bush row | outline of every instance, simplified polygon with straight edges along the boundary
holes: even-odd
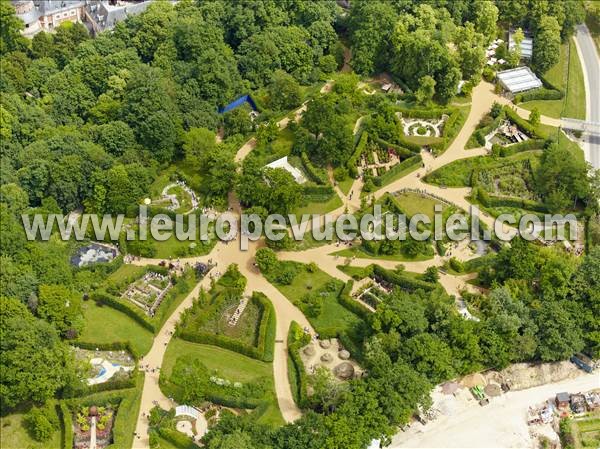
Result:
[[[347,167],[349,171],[350,176],[357,179],[359,175],[357,167],[361,156],[366,149],[368,141],[369,135],[367,131],[363,131],[361,135],[360,139],[347,163]]]
[[[307,390],[308,380],[304,364],[302,360],[299,352],[301,348],[310,342],[310,335],[305,333],[301,327],[297,322],[292,321],[288,335],[288,353],[292,361],[293,369],[295,372],[297,385],[291,387],[296,387],[296,396],[298,399],[298,406],[302,408],[306,402],[307,398]],[[297,339],[295,338],[301,336]]]
[[[165,440],[171,444],[175,447],[181,449],[189,449],[195,446],[189,437],[182,433],[176,430],[166,427],[160,427],[155,430],[161,438]]]
[[[63,432],[62,447],[64,449],[72,449],[73,445],[73,425],[72,416],[70,410],[67,405],[64,401],[59,401],[57,407],[58,415],[60,420],[61,426]]]
[[[261,292],[253,292],[252,299],[258,306],[260,310],[260,323],[258,337],[257,348],[260,354],[262,354],[262,360],[266,362],[272,362],[274,354],[274,347],[276,331],[276,316],[274,308],[270,300]]]
[[[241,341],[225,336],[201,331],[181,330],[177,336],[182,339],[195,343],[213,345],[236,352],[261,361],[262,356],[259,352],[257,348],[243,343]]]
[[[329,199],[335,193],[333,187],[330,185],[306,185],[308,186],[303,186],[302,190],[304,196],[313,199],[325,198],[325,201]]]
[[[402,289],[413,290],[422,289],[426,291],[431,291],[435,289],[435,285],[427,282],[411,278],[398,273],[387,270],[378,265],[373,265],[373,275],[402,288]]]
[[[136,353],[129,341],[117,341],[105,343],[95,343],[76,340],[74,343],[74,345],[80,348],[90,350],[95,350],[97,348],[103,351],[119,351],[124,350],[130,353],[134,358],[137,361],[141,355],[141,354]]]
[[[542,87],[541,88],[530,90],[530,91],[515,95],[514,100],[514,104],[536,100],[558,100],[564,98],[564,92],[559,90],[549,89]]]
[[[492,149],[493,154],[498,155],[502,157],[507,157],[521,152],[528,151],[543,149],[548,141],[538,138],[533,138],[508,146],[500,146],[499,150],[495,151],[496,146],[494,145]]]
[[[486,142],[485,141],[485,136],[491,132],[492,130],[496,129],[505,118],[505,113],[504,111],[508,108],[504,108],[502,113],[501,113],[488,125],[484,127],[476,129],[473,134],[477,142],[480,146],[484,146]]]
[[[408,158],[392,167],[387,171],[378,177],[381,181],[381,185],[387,184],[393,178],[403,171],[413,167],[421,166],[422,162],[422,158],[420,154],[418,154]]]
[[[351,292],[354,282],[353,280],[349,280],[345,285],[338,297],[338,302],[345,308],[351,312],[364,319],[366,319],[372,312],[362,304],[355,300],[351,296]]]
[[[539,138],[543,138],[538,133],[536,128],[532,125],[526,120],[519,116],[516,111],[509,107],[504,107],[503,109],[507,117],[515,124],[521,129],[527,133],[532,138],[536,137]]]
[[[414,150],[412,150],[406,147],[388,142],[378,137],[373,137],[374,141],[381,147],[385,149],[391,148],[401,157],[405,157],[405,158],[413,156],[415,152],[419,153],[422,148],[418,145],[414,144],[410,144]]]
[[[412,118],[429,119],[440,118],[444,114],[451,115],[454,109],[446,108],[420,109],[412,109],[397,107],[396,110],[401,113],[403,117]]]
[[[304,168],[309,178],[314,182],[320,185],[328,185],[329,183],[327,174],[324,170],[314,166],[310,160],[305,152],[301,152],[301,160]]]
[[[548,211],[547,207],[542,203],[536,201],[512,197],[502,197],[491,195],[483,189],[475,187],[473,191],[473,197],[477,199],[484,207],[510,207],[523,209],[543,213],[547,213]]]

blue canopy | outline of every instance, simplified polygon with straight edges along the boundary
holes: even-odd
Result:
[[[222,114],[223,113],[228,112],[244,104],[244,103],[248,103],[255,112],[257,107],[254,101],[251,96],[248,94],[239,97],[235,100],[227,105],[218,109],[218,112]]]

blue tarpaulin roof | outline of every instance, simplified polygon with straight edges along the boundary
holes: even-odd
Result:
[[[255,112],[257,110],[257,106],[251,96],[249,94],[238,97],[236,100],[221,108],[217,111],[222,114],[223,113],[228,112],[238,107],[247,102]]]

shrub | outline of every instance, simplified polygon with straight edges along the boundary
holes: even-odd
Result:
[[[314,182],[320,185],[329,185],[329,180],[326,172],[322,169],[314,166],[304,151],[301,155],[301,160],[304,168],[309,178]]]
[[[348,177],[348,169],[344,167],[338,167],[334,170],[333,175],[335,180],[339,182],[341,182],[347,179]]]
[[[37,441],[44,442],[49,440],[54,432],[54,426],[47,417],[48,412],[38,408],[32,408],[29,413],[25,417],[25,424],[32,437]]]
[[[489,67],[485,66],[482,73],[483,78],[488,82],[492,82],[495,80],[496,76],[494,70]]]
[[[352,288],[354,284],[353,280],[349,280],[345,285],[338,297],[338,302],[345,308],[351,312],[364,319],[366,319],[372,313],[364,305],[352,299],[350,295]]]
[[[276,274],[275,278],[276,282],[285,285],[290,285],[293,281],[297,273],[295,266],[291,265],[284,265],[280,270],[278,274]]]
[[[367,144],[369,136],[368,132],[363,131],[361,135],[360,139],[354,151],[351,156],[348,160],[346,165],[349,173],[353,178],[357,178],[359,174],[358,173],[357,165],[362,154],[366,149]]]
[[[563,91],[547,89],[542,87],[537,89],[536,89],[516,95],[514,99],[514,103],[526,102],[536,100],[558,100],[564,97]]]
[[[454,257],[452,257],[449,261],[450,268],[455,271],[459,273],[460,273],[464,271],[464,267],[461,261]]]

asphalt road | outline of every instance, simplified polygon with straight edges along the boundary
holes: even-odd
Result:
[[[575,37],[584,72],[586,86],[586,120],[598,123],[600,123],[600,58],[588,28],[583,24],[577,26],[577,31]],[[586,139],[586,149],[585,147],[586,158],[592,165],[596,169],[600,169],[600,135],[588,135]]]

